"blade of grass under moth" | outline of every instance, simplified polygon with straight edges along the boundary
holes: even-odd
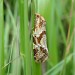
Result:
[[[30,42],[29,35],[28,22],[28,0],[19,0],[19,7],[20,11],[19,9],[20,15],[20,51],[22,54],[23,52],[25,56],[24,61],[24,75],[31,75],[31,53],[30,48],[30,44],[29,40]]]
[[[2,66],[4,66],[4,24],[3,20],[4,22],[3,15],[3,0],[0,0],[0,75],[5,75],[4,72],[5,72],[3,68],[2,70]]]
[[[53,0],[52,1],[48,0],[44,1],[46,0],[40,1],[42,0],[38,0],[38,3],[39,13],[45,18],[46,22],[46,30],[47,42],[49,53],[48,60],[49,58],[48,62],[49,64],[48,65],[49,69],[50,67],[49,63],[50,65],[52,62],[52,65],[55,65],[56,64],[58,60],[58,57],[57,52],[58,54],[57,47],[57,27],[55,25],[54,15],[55,11],[55,1]],[[46,69],[45,68],[45,70],[46,70]]]
[[[40,63],[36,63],[34,59],[33,49],[32,50],[32,75],[41,75],[42,73],[41,68],[41,64]],[[31,9],[31,20],[32,30],[31,28],[33,34],[34,25],[35,17],[35,10],[36,10],[37,12],[38,8],[37,6],[36,9],[34,8],[36,7],[34,6],[39,4],[34,2],[36,1],[32,0]],[[31,37],[31,41],[32,47],[33,48],[33,37]],[[31,35],[33,35],[32,33]],[[37,70],[38,68],[38,72]]]

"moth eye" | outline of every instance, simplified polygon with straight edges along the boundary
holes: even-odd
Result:
[[[39,18],[39,16],[40,15],[36,14],[36,18]]]

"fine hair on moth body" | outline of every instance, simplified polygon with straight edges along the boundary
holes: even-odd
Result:
[[[36,62],[45,62],[48,58],[48,53],[47,43],[46,39],[47,41],[46,36],[46,22],[44,18],[44,16],[43,18],[40,14],[36,13],[35,16],[35,22],[33,34],[33,46],[34,58]]]

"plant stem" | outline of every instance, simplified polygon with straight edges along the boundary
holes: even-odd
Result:
[[[4,69],[1,68],[4,66],[4,29],[3,16],[3,0],[0,0],[0,75],[4,75]]]

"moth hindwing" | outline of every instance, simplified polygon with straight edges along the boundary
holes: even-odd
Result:
[[[40,14],[36,13],[35,16],[35,22],[33,34],[33,46],[34,54],[34,58],[36,62],[45,62],[48,58],[48,50],[46,40],[46,22],[44,18],[44,16],[43,18]]]

